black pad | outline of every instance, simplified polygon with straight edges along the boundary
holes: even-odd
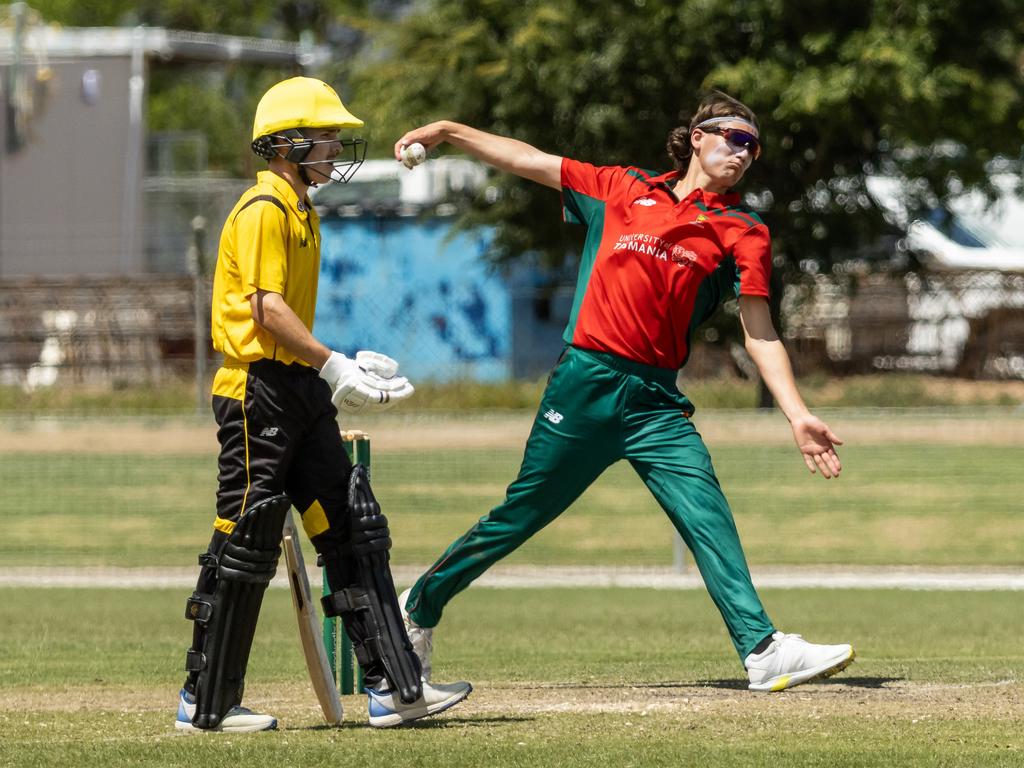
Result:
[[[197,590],[187,602],[185,617],[196,622],[192,648],[187,653],[186,670],[196,674],[196,712],[192,721],[197,728],[215,729],[229,710],[241,702],[248,659],[264,593],[275,572],[281,552],[282,527],[290,502],[287,496],[279,495],[253,505],[245,511],[217,554],[207,553],[199,557],[202,569]]]
[[[326,616],[341,616],[358,661],[365,668],[376,662],[381,663],[392,690],[397,691],[403,703],[412,704],[422,696],[420,665],[406,633],[389,565],[390,536],[386,517],[382,515],[369,483],[368,472],[363,464],[353,466],[349,484],[349,500],[351,520],[351,537],[347,549],[354,562],[357,583],[347,585],[324,597],[321,602]]]

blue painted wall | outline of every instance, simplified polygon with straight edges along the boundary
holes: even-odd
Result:
[[[451,219],[387,218],[383,217],[331,218],[321,221],[322,245],[320,280],[314,330],[318,338],[331,347],[350,355],[359,349],[370,349],[388,354],[400,362],[402,372],[413,381],[466,379],[489,381],[508,379],[512,374],[511,354],[512,306],[510,289],[500,275],[490,269],[484,257],[492,237],[488,231],[451,235]]]

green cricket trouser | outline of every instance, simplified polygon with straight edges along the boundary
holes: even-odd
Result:
[[[436,626],[447,603],[494,563],[511,552],[563,512],[610,464],[627,458],[662,507],[690,549],[707,588],[723,618],[741,660],[774,630],[752,584],[731,511],[720,487],[704,443],[689,418],[694,407],[675,385],[675,371],[648,366],[613,355],[568,347],[549,380],[529,438],[518,477],[507,489],[506,499],[453,544],[413,587],[408,603],[412,620],[424,627]]]

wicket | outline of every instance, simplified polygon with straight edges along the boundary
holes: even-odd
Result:
[[[323,637],[329,663],[339,692],[343,695],[365,692],[362,671],[355,661],[350,640],[341,621],[335,617],[325,617],[323,619]],[[341,434],[352,464],[361,463],[370,471],[371,459],[369,434],[359,430],[347,430]],[[322,569],[323,595],[327,595],[330,591],[325,569]]]

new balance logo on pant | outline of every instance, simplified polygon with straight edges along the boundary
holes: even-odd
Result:
[[[542,416],[553,424],[559,424],[563,420],[564,416],[553,409],[550,409]]]

